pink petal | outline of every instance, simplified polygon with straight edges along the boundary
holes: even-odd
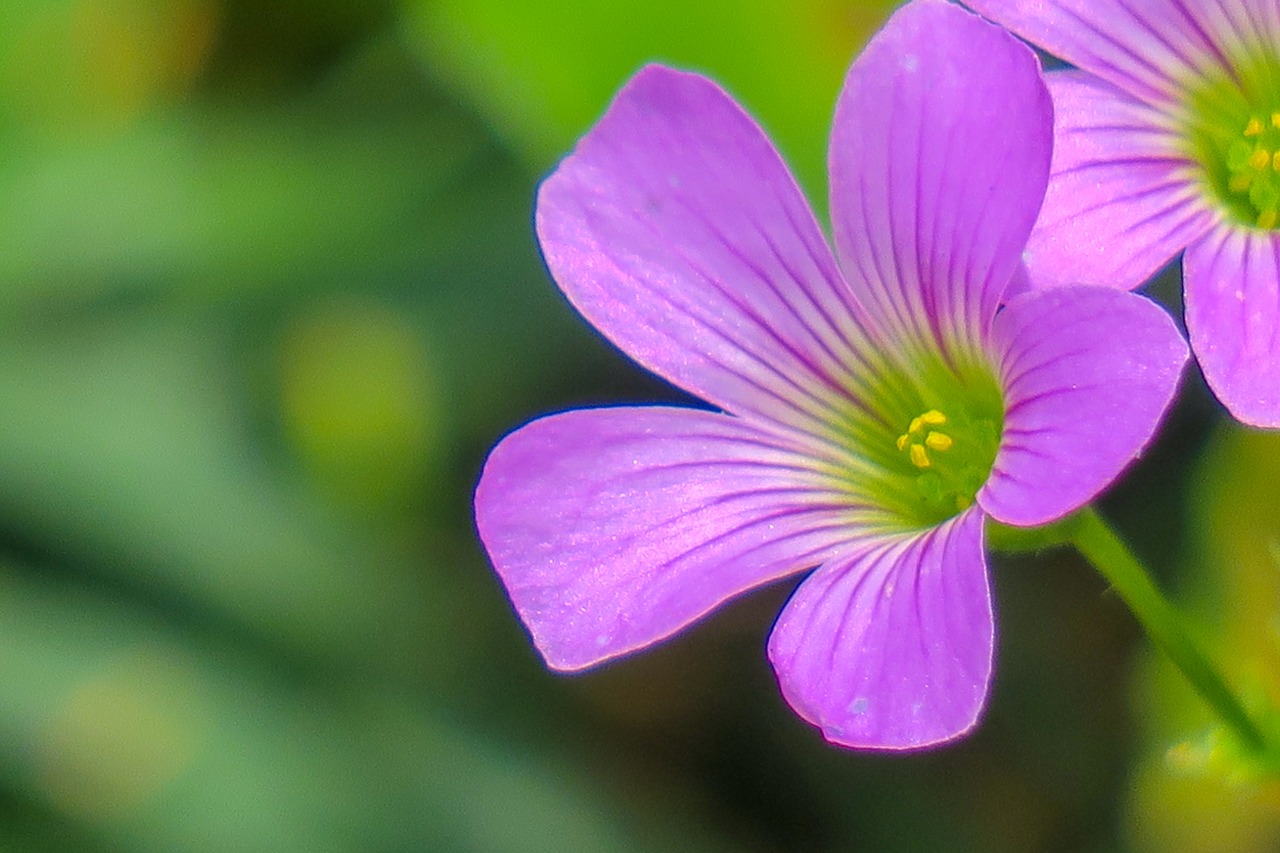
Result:
[[[1224,64],[1244,53],[1274,50],[1274,46],[1280,39],[1280,8],[1274,0],[1203,0],[1199,3],[1189,4],[1200,30],[1220,49]]]
[[[1014,272],[1042,199],[1051,151],[1051,106],[1034,55],[1005,32],[950,4],[925,0],[903,7],[853,64],[837,106],[830,149],[831,205],[836,243],[849,280],[879,325],[897,337],[972,341],[985,330]]]
[[[1229,30],[1224,9],[1238,0],[1221,3],[1216,0],[964,0],[969,7],[1057,57],[1098,76],[1136,98],[1152,104],[1170,104],[1177,101],[1185,79],[1227,66],[1222,50]]]
[[[798,714],[821,729],[828,740],[844,746],[883,749],[911,749],[933,745],[962,735],[976,724],[987,694],[993,655],[993,616],[982,544],[983,516],[976,506],[936,528],[883,542],[855,556],[826,564],[801,584],[777,621],[769,642],[769,654],[785,697]]]
[[[803,455],[782,439],[749,426],[736,417],[703,411],[652,407],[574,411],[537,420],[506,437],[489,456],[475,494],[475,512],[480,537],[515,606],[549,665],[565,671],[582,668],[658,642],[744,590],[820,563],[857,532],[858,510],[830,488],[826,476],[815,472],[812,454]]]
[[[588,321],[638,362],[687,390],[729,411],[811,426],[827,410],[823,397],[839,387],[856,358],[852,341],[862,339],[850,295],[812,213],[782,161],[759,127],[714,83],[699,76],[652,65],[638,73],[617,96],[605,115],[539,190],[536,225],[546,261],[559,286]]]
[[[1187,357],[1187,348],[1173,321],[1157,304],[1134,294],[1110,289],[1075,286],[1031,292],[1011,301],[996,319],[993,343],[998,356],[1007,407],[1001,444],[990,478],[976,498],[990,515],[1007,524],[1027,526],[1051,522],[1089,502],[1108,486],[1149,442],[1174,395]]]
[[[1187,325],[1194,351],[1208,383],[1233,416],[1247,424],[1263,427],[1280,427],[1280,235],[1225,226],[1189,248],[1184,259],[1184,283]]]
[[[1089,284],[1130,289],[1141,286],[1182,249],[1210,229],[1215,221],[1191,162],[1177,152],[1177,136],[1161,113],[1097,78],[1078,72],[1055,72],[1046,76],[1054,101],[1057,132],[1050,183],[1043,208],[1027,246],[1027,264],[1034,285]]]

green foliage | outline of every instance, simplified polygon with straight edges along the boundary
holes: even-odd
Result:
[[[835,98],[850,60],[896,4],[883,0],[801,0],[783,7],[766,0],[718,0],[698,3],[664,0],[624,8],[608,0],[562,0],[533,4],[486,0],[417,0],[411,5],[413,34],[423,48],[425,63],[440,79],[470,99],[499,132],[538,170],[544,170],[571,148],[573,141],[598,117],[619,86],[646,62],[658,61],[708,74],[725,86],[769,131],[818,207],[825,207],[826,138]]]

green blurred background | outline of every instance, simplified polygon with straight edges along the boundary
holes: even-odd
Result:
[[[892,4],[851,0],[614,3],[603,0],[32,0],[0,6],[0,712],[0,849],[116,851],[962,850],[1271,850],[1280,840],[1280,788],[1241,778],[1216,760],[1206,717],[1176,677],[1150,659],[1129,615],[1087,566],[1066,552],[995,563],[1000,624],[997,680],[985,723],[971,739],[934,753],[887,757],[834,750],[784,707],[762,652],[769,625],[791,583],[750,596],[655,652],[569,679],[544,671],[474,540],[469,496],[485,452],[500,435],[540,413],[579,405],[683,399],[627,362],[574,316],[543,271],[531,230],[533,190],[641,63],[663,60],[714,75],[762,120],[822,210],[826,129],[844,68]],[[1202,620],[1208,641],[1256,696],[1277,692],[1280,443],[1227,427],[1195,376],[1161,441],[1105,507]],[[1172,273],[1156,289],[1175,299]],[[1224,817],[1237,832],[1206,828]]]

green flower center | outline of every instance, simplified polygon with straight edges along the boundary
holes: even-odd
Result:
[[[859,477],[859,483],[875,503],[887,511],[894,525],[910,529],[933,526],[972,505],[978,491],[988,479],[999,447],[1004,409],[1001,391],[991,369],[976,360],[960,364],[937,357],[910,360],[915,368],[909,372],[888,370],[886,375],[897,379],[880,385],[873,400],[879,416],[874,423],[864,420],[857,444],[873,467],[871,476]]]
[[[969,507],[989,474],[998,448],[999,422],[991,417],[974,417],[967,407],[959,409],[960,416],[952,418],[937,409],[931,409],[912,419],[906,431],[894,442],[913,468],[914,484],[920,504],[917,508],[924,518],[939,520]]]
[[[1200,165],[1207,187],[1229,215],[1239,223],[1263,230],[1275,230],[1280,222],[1280,60],[1264,54],[1259,58],[1237,63],[1234,68],[1235,77],[1220,73],[1207,76],[1190,90],[1186,101],[1187,117],[1185,132],[1192,158]]]

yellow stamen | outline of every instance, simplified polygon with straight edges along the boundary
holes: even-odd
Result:
[[[1256,224],[1258,228],[1268,230],[1272,229],[1276,226],[1278,217],[1277,210],[1271,209],[1259,214]]]
[[[1257,170],[1261,170],[1269,165],[1273,154],[1264,148],[1258,147],[1251,155],[1248,160],[1248,165]]]
[[[1232,176],[1229,182],[1229,189],[1233,192],[1243,192],[1248,190],[1253,182],[1253,175],[1246,173],[1241,173]]]
[[[897,450],[901,451],[905,450],[910,439],[909,434],[902,434],[896,441]]]
[[[910,444],[909,457],[912,464],[919,468],[926,468],[931,467],[931,463],[923,445],[919,444]]]
[[[924,422],[922,417],[915,417],[910,423],[908,429],[908,434],[914,434],[918,432],[922,429]]]
[[[1260,135],[1263,129],[1261,121],[1256,117],[1251,117],[1248,122],[1243,132],[1244,137],[1254,137]]]
[[[1270,117],[1271,123],[1274,128],[1280,129],[1280,112],[1273,112]]]
[[[946,424],[947,420],[946,416],[938,410],[929,410],[921,415],[919,420],[926,424],[934,426]]]
[[[943,433],[935,431],[930,431],[923,442],[930,449],[940,451],[945,451],[950,449],[954,443],[953,439],[949,436]]]

